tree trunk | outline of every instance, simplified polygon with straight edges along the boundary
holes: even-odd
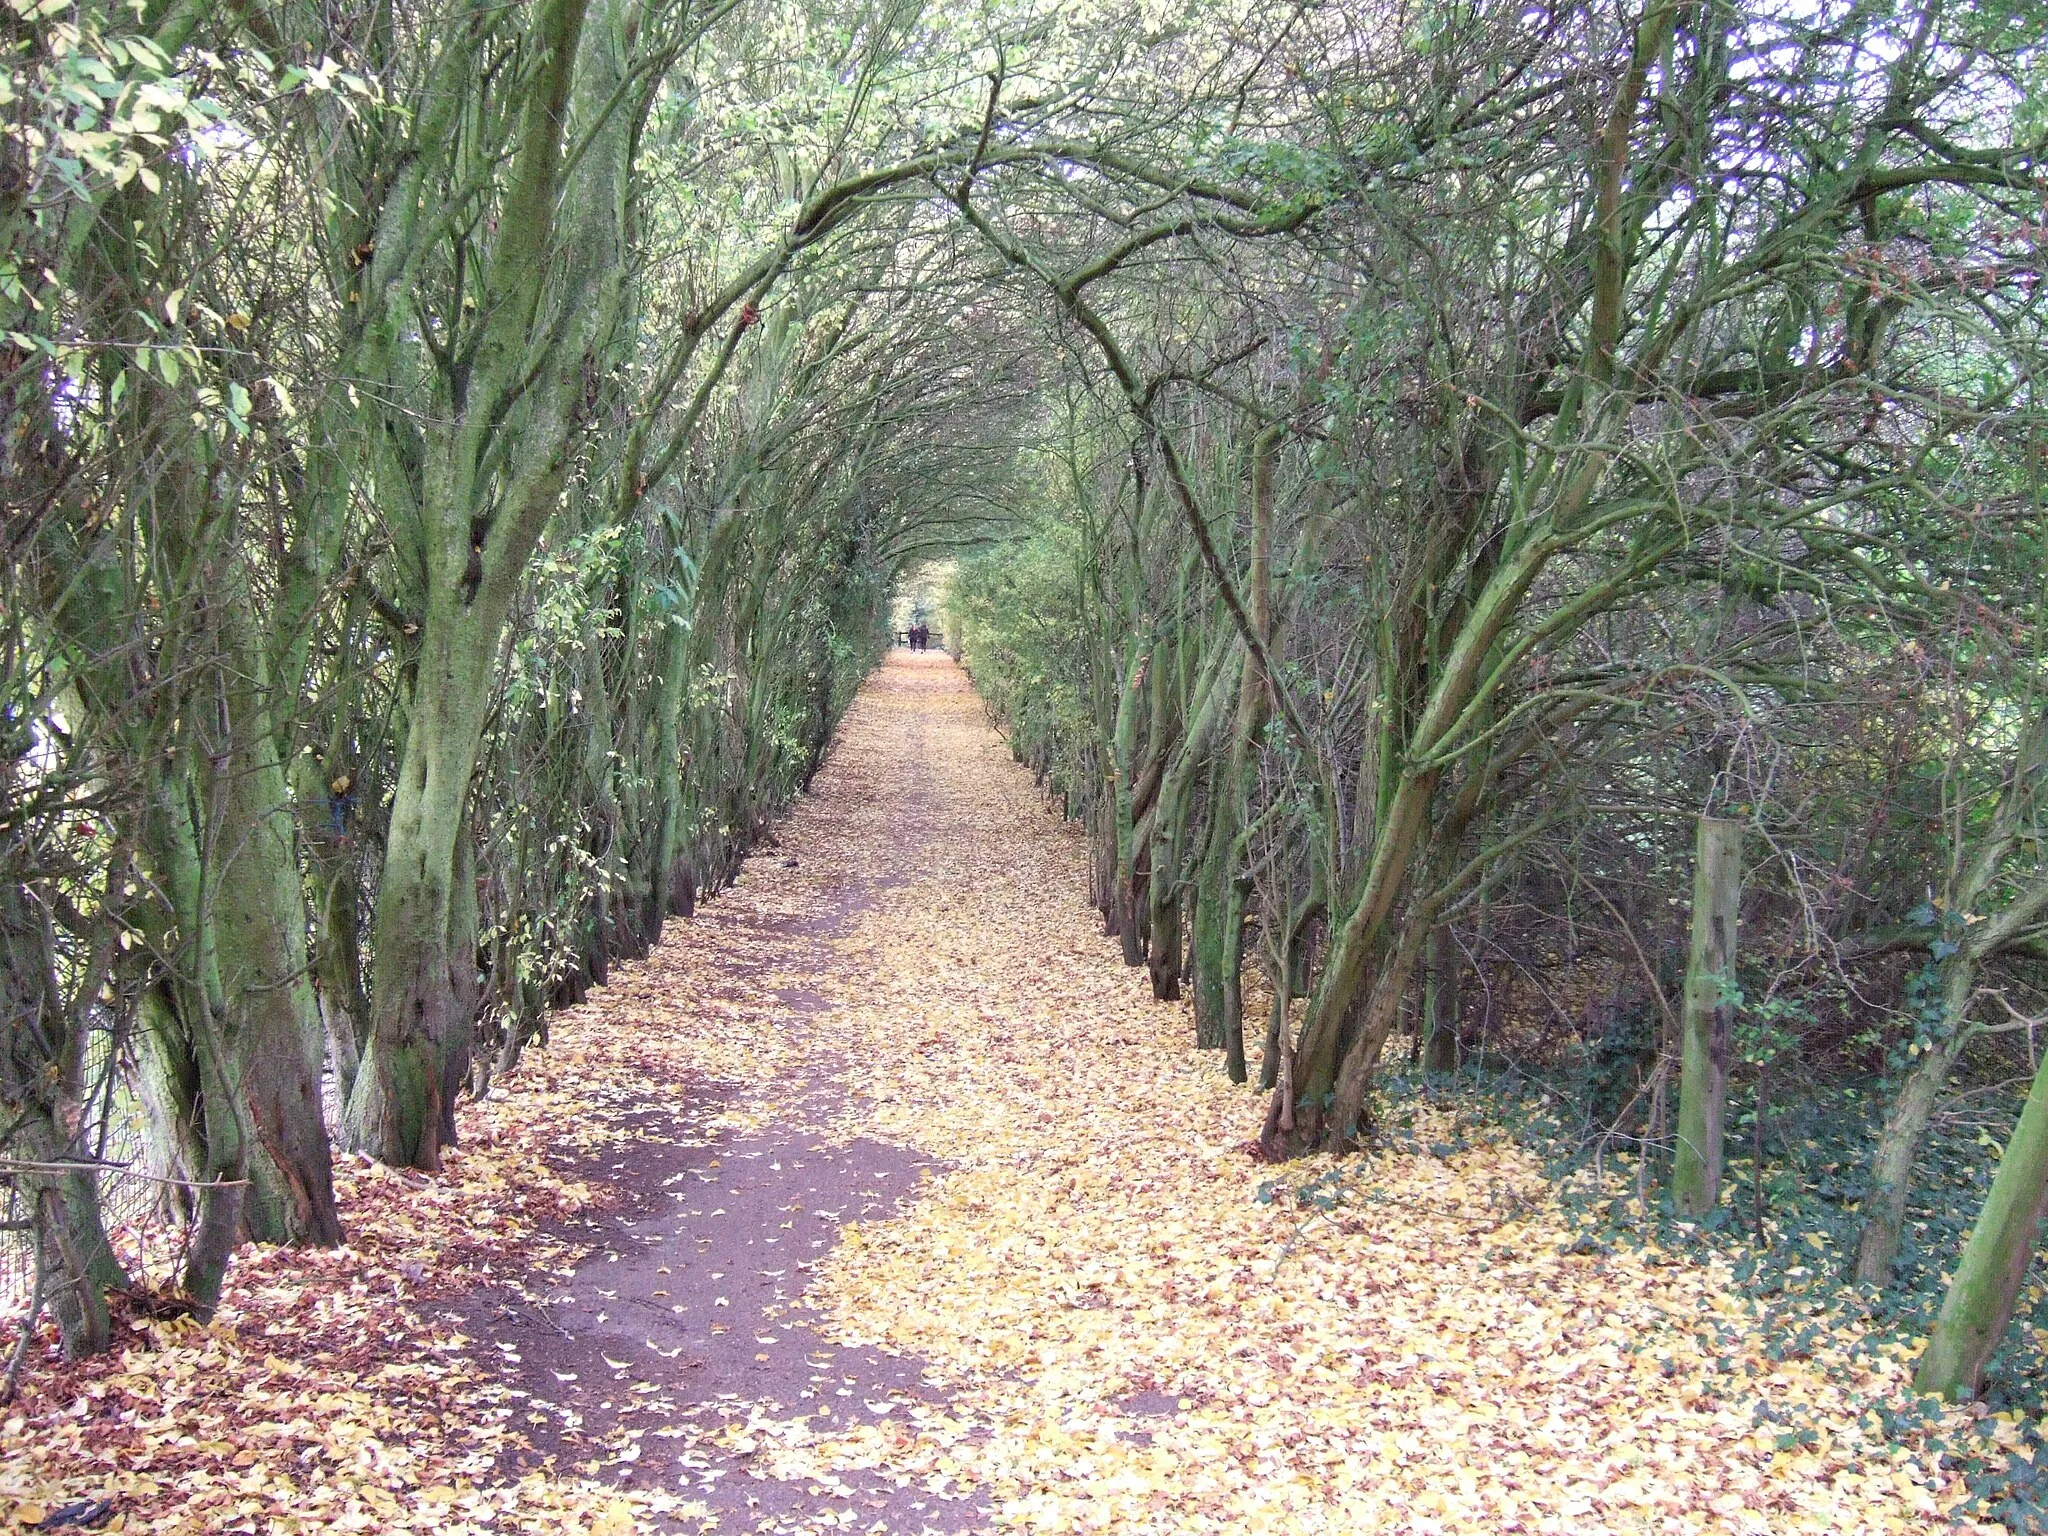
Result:
[[[368,1000],[362,989],[359,891],[354,869],[345,866],[318,870],[319,918],[314,954],[319,1006],[340,1101],[345,1105],[352,1091],[365,1045],[370,1014]]]
[[[618,321],[627,166],[640,114],[612,110],[626,73],[616,18],[593,30],[589,66],[577,79],[587,0],[544,0],[527,33],[534,63],[520,109],[494,243],[476,278],[484,296],[461,396],[451,397],[438,367],[421,374],[434,408],[423,434],[413,562],[421,583],[419,649],[376,906],[371,1034],[344,1119],[350,1143],[389,1164],[434,1170],[452,1133],[455,1094],[468,1078],[475,993],[475,897],[464,833],[469,786],[490,704],[501,630],[525,565],[560,501],[599,350]],[[579,86],[593,135],[570,165],[566,144],[572,86]],[[392,253],[378,251],[364,281],[387,278]]]
[[[1874,1156],[1864,1229],[1858,1247],[1855,1276],[1862,1283],[1888,1285],[1902,1237],[1906,1204],[1920,1140],[1949,1074],[1973,1034],[1968,1016],[1982,963],[2038,921],[2048,906],[2048,876],[2037,867],[2019,883],[2005,907],[1979,921],[1961,923],[1952,936],[1957,947],[1942,969],[1941,1019],[1889,1110]],[[1992,820],[1943,901],[1945,932],[1956,914],[1984,913],[1984,897],[2000,879],[2024,829],[2037,825],[2037,795],[2048,763],[2048,708],[2037,707],[2007,767],[2005,786]]]
[[[12,1152],[30,1163],[58,1164],[90,1150],[78,1142],[84,1123],[84,1034],[76,1011],[67,1004],[58,979],[55,938],[46,909],[20,884],[0,882],[0,1053],[0,1108],[7,1116]],[[83,1168],[75,1172],[24,1171],[14,1177],[27,1199],[37,1261],[67,1359],[104,1351],[111,1341],[106,1292],[128,1282],[105,1234],[94,1175]]]
[[[1450,924],[1438,921],[1431,934],[1426,978],[1424,1020],[1425,1038],[1422,1052],[1423,1068],[1428,1073],[1455,1072],[1459,1065],[1460,983],[1462,976],[1462,959]]]
[[[1149,911],[1147,919],[1150,939],[1147,963],[1154,999],[1162,1001],[1177,1001],[1181,996],[1180,981],[1185,943],[1179,880],[1163,876],[1155,866],[1148,889]]]
[[[1144,678],[1148,655],[1140,650],[1129,662],[1118,702],[1114,742],[1115,773],[1111,801],[1115,859],[1109,898],[1115,910],[1115,932],[1121,941],[1122,959],[1127,966],[1137,967],[1145,962],[1145,938],[1138,911],[1132,899],[1137,877],[1135,867],[1135,781],[1138,771],[1137,731],[1139,690]]]
[[[66,1360],[107,1351],[111,1342],[111,1323],[106,1292],[126,1283],[104,1235],[91,1174],[23,1176],[22,1182],[33,1203],[33,1239],[38,1267],[46,1278],[43,1290],[56,1323]]]
[[[1184,738],[1182,703],[1178,688],[1186,647],[1182,627],[1161,628],[1147,670],[1149,703],[1147,713],[1145,771],[1133,794],[1133,842],[1131,902],[1145,936],[1146,962],[1155,1000],[1177,1000],[1184,941],[1181,926],[1182,853],[1185,840],[1186,787],[1201,747]]]
[[[231,696],[230,708],[243,711],[242,722],[228,721],[232,753],[211,772],[225,813],[214,857],[220,873],[213,903],[215,963],[222,984],[223,1034],[233,1059],[231,1081],[239,1087],[261,1155],[243,1160],[250,1184],[239,1211],[242,1224],[254,1240],[332,1246],[343,1240],[332,1188],[332,1161],[320,1085],[326,1033],[312,985],[306,942],[306,910],[295,843],[296,821],[267,701]]]
[[[1267,1136],[1273,1136],[1283,1130],[1292,1133],[1293,1087],[1287,1035],[1289,990],[1284,983],[1286,964],[1283,959],[1276,968],[1274,975],[1283,979],[1275,986],[1268,1010],[1263,1045],[1259,1089],[1273,1096],[1267,1122]]]
[[[1978,972],[1977,958],[1967,949],[1949,959],[1942,976],[1941,1024],[1937,1037],[1917,1057],[1889,1107],[1874,1152],[1854,1270],[1856,1281],[1879,1287],[1889,1285],[1903,1239],[1906,1210],[1919,1146],[1938,1100],[1969,1035],[1967,1015]]]
[[[1090,819],[1094,903],[1102,917],[1105,936],[1118,936],[1120,911],[1117,895],[1117,866],[1114,804],[1115,792],[1113,784],[1107,786],[1097,795],[1095,813]]]
[[[1741,822],[1702,815],[1698,821],[1691,946],[1681,1021],[1681,1084],[1672,1188],[1675,1209],[1682,1217],[1701,1218],[1718,1203],[1723,1161],[1723,1134],[1733,1008],[1726,999],[1734,984],[1737,923],[1741,890]]]
[[[1914,1376],[1914,1390],[1949,1397],[1975,1396],[1980,1390],[1986,1366],[2005,1334],[2039,1238],[2048,1190],[2048,1058],[2044,1058],[1957,1268],[1932,1335]]]
[[[1349,1151],[1366,1127],[1366,1099],[1387,1039],[1398,1021],[1403,997],[1408,993],[1416,968],[1420,964],[1433,925],[1427,915],[1411,916],[1402,926],[1390,957],[1375,975],[1329,1099],[1329,1107],[1319,1129],[1326,1149],[1334,1152]]]
[[[1389,934],[1391,910],[1406,881],[1422,838],[1438,775],[1428,772],[1403,776],[1378,833],[1373,861],[1360,894],[1347,919],[1334,925],[1330,949],[1308,1003],[1298,1047],[1289,1058],[1295,1075],[1290,1086],[1297,1099],[1292,1115],[1267,1117],[1271,1124],[1293,1123],[1285,1143],[1268,1146],[1268,1156],[1290,1156],[1324,1146],[1335,1152],[1349,1145],[1357,1130],[1355,1121],[1414,960],[1396,976],[1391,968],[1401,951],[1420,952],[1419,934]]]
[[[662,648],[662,673],[657,703],[657,731],[654,768],[654,790],[656,834],[648,886],[644,899],[647,918],[642,928],[650,943],[659,941],[664,917],[684,909],[677,875],[682,852],[682,826],[685,765],[682,744],[682,717],[686,699],[691,633],[680,614],[670,615]]]
[[[1227,1043],[1226,1002],[1233,983],[1228,969],[1231,956],[1241,948],[1229,945],[1227,935],[1233,882],[1230,855],[1236,820],[1224,770],[1214,771],[1203,859],[1197,871],[1191,942],[1195,1043],[1199,1049],[1223,1049]],[[1241,920],[1242,903],[1235,904]]]
[[[1241,1084],[1247,1081],[1248,1072],[1243,1024],[1242,974],[1246,905],[1249,892],[1248,879],[1233,879],[1225,890],[1222,926],[1220,968],[1222,984],[1219,1021],[1225,1058],[1226,1074],[1231,1082]]]
[[[301,754],[293,765],[303,852],[313,893],[311,959],[316,1000],[341,1101],[346,1104],[360,1062],[369,1023],[369,1002],[363,988],[360,889],[355,856],[359,788],[336,752],[325,765],[312,753]]]
[[[171,957],[170,973],[150,1004],[144,1048],[166,1055],[152,1066],[164,1107],[187,1119],[182,1128],[159,1127],[159,1138],[185,1138],[197,1165],[187,1171],[201,1186],[186,1286],[203,1307],[212,1306],[233,1245],[243,1234],[257,1241],[328,1246],[342,1241],[320,1083],[326,1033],[311,982],[293,810],[267,704],[255,694],[262,673],[252,645],[233,643],[239,623],[229,615],[220,715],[204,721],[196,704],[186,725],[195,735],[173,757],[154,763],[142,835],[148,862],[170,906],[155,951]]]
[[[184,1227],[196,1218],[196,1180],[205,1163],[205,1150],[199,1134],[200,1094],[196,1056],[169,981],[162,979],[142,989],[137,1002],[134,1067],[130,1083],[144,1111],[147,1172],[164,1181],[161,1208],[174,1225]]]
[[[497,625],[478,643],[485,618],[450,594],[418,669],[413,710],[390,813],[386,853],[375,910],[372,1030],[344,1122],[351,1145],[395,1166],[437,1170],[453,1109],[453,1091],[466,1077],[471,1018],[458,996],[455,967],[473,968],[474,890],[458,905],[455,888],[458,844],[462,842],[469,785],[488,702],[489,673]],[[468,929],[458,934],[463,906],[473,915]]]

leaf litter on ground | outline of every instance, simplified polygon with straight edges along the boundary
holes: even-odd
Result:
[[[1963,1479],[1932,1440],[1887,1437],[1880,1416],[1911,1404],[1907,1348],[1861,1348],[1847,1324],[1823,1332],[1800,1359],[1769,1359],[1758,1309],[1713,1255],[1587,1245],[1530,1150],[1424,1104],[1410,1136],[1344,1166],[1313,1158],[1283,1172],[1316,1200],[1274,1199],[1275,1171],[1247,1155],[1261,1104],[1195,1049],[1185,1007],[1153,1002],[1086,904],[1086,849],[1010,759],[959,670],[932,656],[885,667],[849,713],[832,759],[777,834],[786,858],[761,860],[649,958],[553,1021],[551,1043],[461,1116],[462,1145],[431,1180],[344,1161],[338,1181],[351,1245],[330,1253],[245,1248],[214,1324],[132,1319],[111,1357],[36,1373],[0,1427],[0,1505],[19,1525],[80,1499],[112,1499],[114,1530],[546,1532],[736,1529],[684,1491],[621,1486],[644,1430],[611,1446],[613,1460],[508,1474],[533,1406],[478,1360],[490,1344],[451,1328],[443,1302],[479,1287],[569,1275],[587,1255],[577,1220],[612,1198],[604,1170],[630,1170],[649,1089],[679,1102],[720,1094],[698,1133],[730,1137],[802,1113],[842,1140],[870,1136],[937,1162],[903,1213],[844,1226],[801,1303],[824,1338],[922,1359],[941,1400],[868,1402],[865,1423],[743,1404],[656,1432],[747,1458],[748,1475],[827,1491],[864,1472],[969,1501],[998,1529],[1051,1533],[1912,1532],[1972,1528]],[[757,926],[857,894],[823,971],[799,972]],[[801,1032],[772,1001],[791,985],[821,1000]]]

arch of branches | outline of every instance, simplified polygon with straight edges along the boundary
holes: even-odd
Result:
[[[125,1281],[100,1208],[107,1105],[133,1099],[164,1199],[189,1230],[182,1287],[210,1307],[237,1241],[336,1242],[332,1149],[435,1168],[457,1105],[546,1032],[548,1016],[728,879],[771,813],[803,787],[880,647],[899,577],[959,552],[946,629],[1022,753],[1090,833],[1098,904],[1161,998],[1192,990],[1196,1041],[1260,1089],[1270,1155],[1352,1146],[1404,1052],[1439,1074],[1471,1056],[1577,1086],[1578,1145],[1704,1211],[1721,1205],[1726,1118],[1746,1108],[1758,1228],[1770,1155],[1849,1080],[1880,1112],[1855,1151],[1858,1280],[1883,1285],[1915,1244],[1915,1172],[1966,1090],[2026,1079],[2048,921],[2043,845],[2041,272],[2044,200],[2040,6],[1440,3],[916,6],[831,0],[620,0],[9,3],[0,143],[0,386],[5,390],[0,1092],[12,1193],[69,1347],[104,1347],[107,1289]],[[1972,1391],[2015,1305],[2048,1184],[2048,1087],[2036,1088],[1988,1187],[1924,1379]],[[1686,952],[1689,914],[1729,910],[1740,942]]]

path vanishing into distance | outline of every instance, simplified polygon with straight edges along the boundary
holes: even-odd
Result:
[[[919,1532],[1850,1532],[1943,1529],[1939,1479],[1868,1427],[1853,1388],[1894,1389],[1896,1360],[1732,1359],[1715,1329],[1757,1330],[1714,1270],[1574,1244],[1533,1158],[1471,1126],[1424,1120],[1343,1167],[1343,1198],[1327,1211],[1291,1195],[1331,1164],[1261,1165],[1249,1153],[1261,1101],[1196,1050],[1184,1007],[1154,1002],[1088,905],[1083,841],[1047,807],[950,659],[898,652],[865,687],[812,789],[730,889],[554,1025],[551,1040],[463,1118],[464,1145],[437,1180],[351,1163],[342,1194],[353,1246],[337,1254],[264,1250],[241,1262],[215,1328],[163,1323],[157,1349],[76,1380],[12,1478],[120,1498],[133,1530]]]
[[[683,1146],[643,1148],[617,1170],[636,1203],[548,1304],[566,1339],[531,1321],[511,1335],[524,1359],[515,1379],[551,1416],[536,1446],[632,1485],[701,1500],[723,1530],[1044,1530],[1381,1530],[1796,1529],[1809,1499],[1812,1529],[1838,1530],[1840,1490],[1818,1476],[1777,1488],[1751,1412],[1665,1379],[1653,1342],[1697,1371],[1690,1319],[1714,1314],[1692,1283],[1658,1284],[1631,1260],[1557,1254],[1564,1241],[1517,1212],[1545,1195],[1537,1170],[1506,1151],[1384,1159],[1387,1199],[1336,1222],[1258,1199],[1276,1171],[1248,1153],[1261,1103],[1196,1051],[1184,1009],[1154,1002],[1088,905],[1084,845],[1014,764],[962,672],[942,655],[896,653],[855,705],[812,792],[738,883],[627,981],[585,1006],[595,1023],[680,1008],[688,1072],[647,1102],[680,1120]],[[1883,1462],[1860,1468],[1882,1521],[1931,1513],[1908,1471],[1893,1486]],[[1776,1396],[1825,1390],[1787,1376]]]

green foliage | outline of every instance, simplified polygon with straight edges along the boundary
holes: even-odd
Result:
[[[1084,759],[1097,725],[1085,652],[1090,639],[1088,609],[1073,583],[1082,549],[1081,531],[1064,520],[1048,516],[1029,522],[1007,540],[962,559],[953,583],[947,624],[966,639],[965,661],[990,709],[1009,726],[1021,755],[1042,750],[1053,786],[1071,791],[1085,783]]]

